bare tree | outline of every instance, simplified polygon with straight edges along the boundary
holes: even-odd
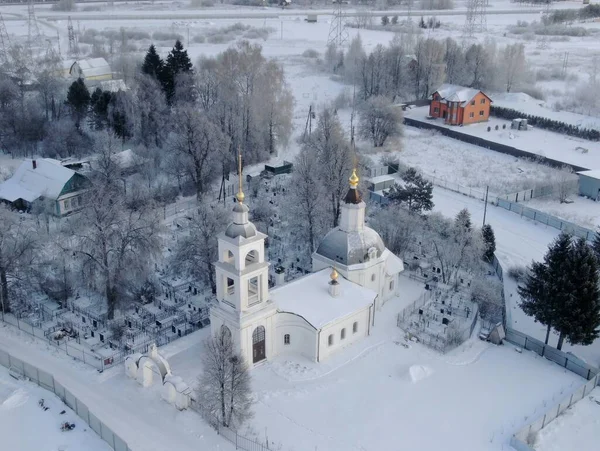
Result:
[[[573,174],[572,167],[564,165],[558,174],[558,177],[556,187],[557,196],[560,203],[565,203],[569,195],[574,193],[577,185],[573,182],[576,180]]]
[[[198,378],[198,385],[196,391],[199,401],[206,412],[213,417],[222,425],[226,427],[236,427],[242,424],[252,416],[251,407],[252,406],[250,373],[244,359],[236,349],[230,331],[225,327],[221,327],[220,331],[213,337],[208,338],[205,344],[205,351],[203,357],[203,372]]]
[[[217,235],[224,229],[230,214],[219,204],[211,204],[207,201],[201,201],[192,215],[189,224],[189,235],[180,238],[171,261],[171,271],[181,274],[185,273],[209,285],[214,293],[216,293],[216,287],[213,264],[217,259],[217,252],[218,248]]]
[[[432,38],[422,39],[424,38],[418,38],[415,51],[416,55],[416,66],[413,72],[414,82],[414,92],[416,97],[420,99],[425,99],[441,84],[444,78],[444,56],[445,52],[443,43]]]
[[[28,272],[32,267],[36,255],[35,251],[38,245],[34,228],[30,221],[25,217],[21,216],[14,212],[4,205],[0,204],[0,308],[4,312],[10,312],[11,293],[13,288],[23,281]]]
[[[361,108],[359,126],[359,135],[365,139],[372,140],[374,147],[382,147],[388,137],[400,135],[402,131],[402,114],[400,109],[394,106],[390,100],[383,96],[376,96],[368,99]]]
[[[107,302],[108,318],[112,320],[120,301],[130,294],[136,283],[146,279],[147,274],[151,268],[152,260],[160,250],[160,240],[161,224],[156,212],[150,204],[138,204],[135,209],[128,209],[120,193],[107,187],[103,187],[90,193],[90,197],[95,200],[87,205],[77,217],[73,217],[67,224],[65,238],[71,251],[92,269],[104,287],[103,293]]]
[[[387,248],[396,254],[402,256],[411,249],[412,244],[417,242],[422,230],[424,226],[424,219],[418,215],[412,214],[405,209],[396,204],[392,204],[384,208],[379,208],[372,210],[371,225],[381,236]]]
[[[507,92],[511,92],[514,86],[519,84],[523,79],[525,74],[526,68],[524,50],[524,44],[514,43],[516,44],[507,44],[502,53],[503,78],[504,86]]]

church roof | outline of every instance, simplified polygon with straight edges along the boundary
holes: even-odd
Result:
[[[275,301],[279,311],[296,314],[303,318],[318,330],[329,324],[365,308],[374,303],[376,295],[374,291],[363,287],[340,276],[337,280],[340,285],[340,296],[334,297],[329,293],[330,269],[326,268],[298,279],[290,283],[275,288],[270,291],[270,298]]]
[[[375,247],[377,250],[377,257],[380,257],[385,249],[385,246],[379,234],[369,227],[364,227],[363,230],[352,232],[345,232],[338,228],[331,231],[323,238],[317,249],[316,253],[333,261],[348,266],[363,263],[368,260],[368,253],[369,249]]]
[[[348,204],[358,204],[362,201],[362,197],[360,191],[356,188],[350,188],[347,193],[345,197],[344,202]]]

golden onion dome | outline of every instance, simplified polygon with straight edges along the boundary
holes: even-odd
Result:
[[[360,179],[359,178],[356,173],[356,168],[354,168],[352,174],[349,179],[350,186],[355,189],[358,185]]]
[[[339,276],[339,274],[335,268],[332,268],[332,273],[331,271],[330,277],[332,281],[337,282],[337,280]]]

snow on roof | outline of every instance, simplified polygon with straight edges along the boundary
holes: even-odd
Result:
[[[127,90],[127,87],[124,81],[125,80],[118,79],[114,79],[116,80],[104,80],[99,82],[100,88],[104,91],[108,91],[112,92],[125,91]]]
[[[582,171],[577,172],[578,175],[583,175],[587,177],[595,179],[600,180],[600,170],[598,169],[594,170],[590,170]]]
[[[42,196],[54,199],[58,198],[64,186],[71,178],[76,173],[70,169],[63,167],[58,160],[50,159],[45,159],[31,160],[27,159],[17,169],[14,175],[8,180],[0,185],[0,198],[11,202],[20,199],[30,202]],[[33,168],[33,160],[36,164],[36,169]]]
[[[71,73],[73,68],[77,64],[79,68],[85,77],[104,75],[112,73],[109,63],[103,58],[93,58],[89,59],[86,59],[75,61],[71,67]]]
[[[369,181],[373,184],[377,184],[383,182],[392,180],[392,181],[396,179],[393,176],[389,175],[379,175],[381,176],[377,176],[368,178]]]
[[[329,290],[330,274],[331,270],[327,268],[296,280],[283,286],[274,288],[270,292],[271,299],[275,301],[279,311],[299,315],[317,329],[321,329],[326,325],[336,320],[347,316],[372,304],[376,296],[375,292],[345,279],[341,274],[338,280],[340,293],[336,298],[330,295]]]
[[[448,84],[443,84],[436,92],[444,99],[448,101],[466,103],[472,100],[480,91],[479,89],[468,88],[456,85]]]
[[[387,274],[391,276],[395,275],[403,271],[404,271],[404,265],[402,260],[394,254],[390,252],[390,254],[385,262],[385,269]]]

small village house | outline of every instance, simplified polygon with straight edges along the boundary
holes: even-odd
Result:
[[[477,89],[469,88],[448,84],[444,84],[432,94],[429,111],[429,116],[435,118],[443,118],[445,124],[454,125],[465,125],[489,120],[490,109],[492,101],[489,96]]]
[[[25,160],[17,169],[14,175],[6,181],[0,184],[0,199],[18,209],[28,211],[36,202],[50,201],[52,215],[62,216],[73,212],[81,208],[84,204],[84,196],[90,186],[89,180],[82,175],[61,165],[58,160],[45,158],[34,160]]]
[[[88,82],[91,81],[98,81],[111,80],[113,77],[111,68],[108,62],[103,58],[91,58],[89,59],[82,59],[73,62],[69,70],[69,74],[73,79],[81,78]]]

